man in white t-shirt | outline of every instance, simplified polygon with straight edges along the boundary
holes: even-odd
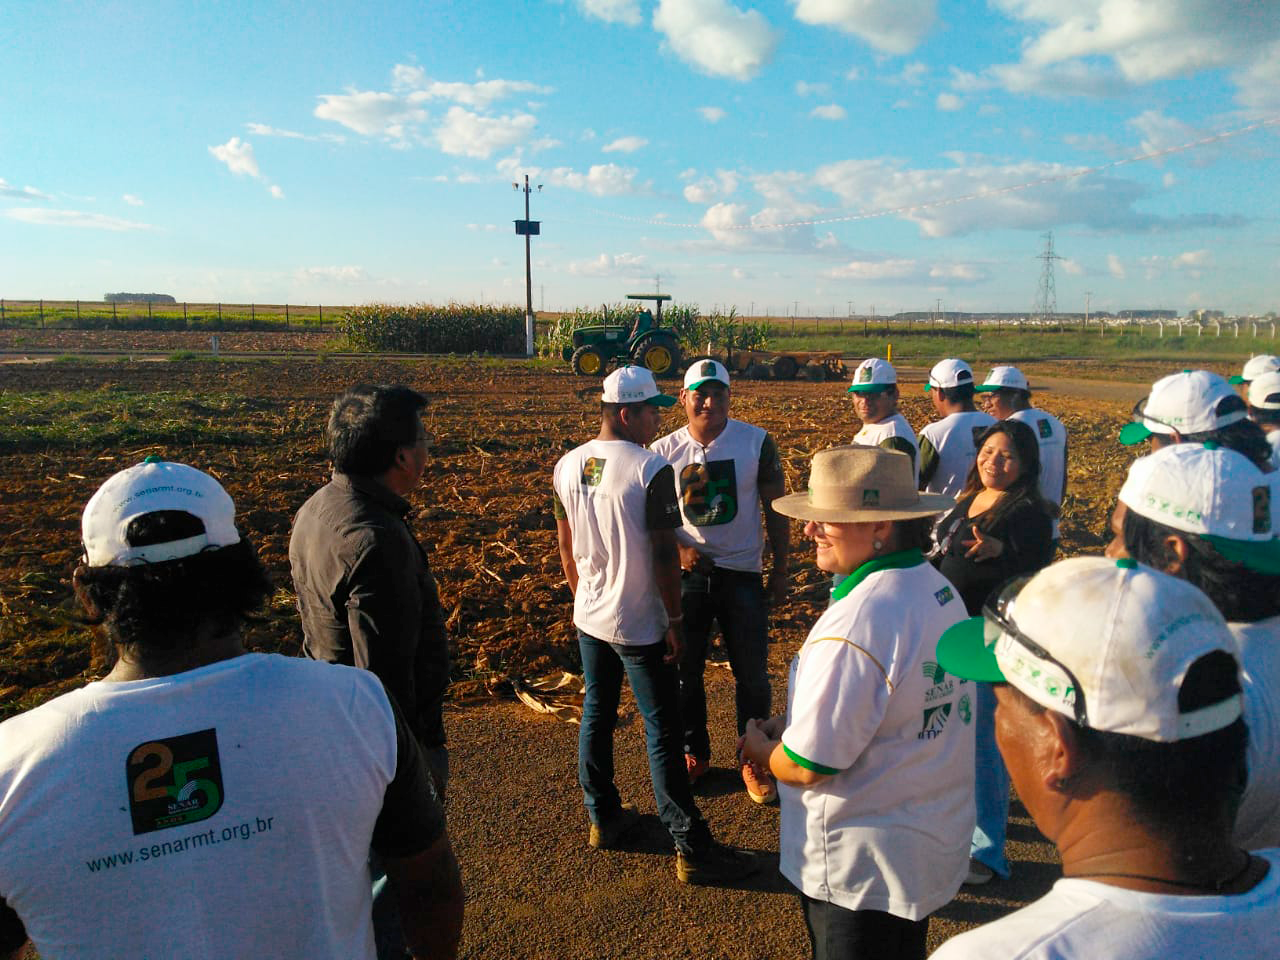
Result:
[[[935,412],[942,418],[926,425],[919,433],[919,484],[922,491],[954,497],[963,489],[967,475],[976,458],[978,437],[997,420],[990,415],[976,410],[974,402],[975,386],[972,370],[964,360],[949,358],[941,361],[932,368],[925,389],[930,394]]]
[[[1249,774],[1234,827],[1235,840],[1251,850],[1280,845],[1280,633],[1280,549],[1275,512],[1280,506],[1280,473],[1263,473],[1240,453],[1208,443],[1171,445],[1133,462],[1111,520],[1114,538],[1105,551],[1111,557],[1129,556],[1188,581],[1203,591],[1227,620],[1239,643],[1246,718],[1249,729]]]
[[[983,383],[974,389],[983,395],[985,411],[1000,420],[1009,419],[1025,423],[1035,432],[1040,452],[1040,491],[1045,500],[1061,507],[1065,494],[1067,477],[1068,439],[1065,426],[1053,415],[1031,405],[1031,391],[1025,375],[1015,366],[995,366]],[[1059,538],[1059,521],[1054,517],[1053,535],[1056,542]]]
[[[418,957],[455,958],[461,934],[464,894],[431,775],[416,738],[377,677],[364,670],[244,651],[240,624],[274,592],[271,581],[235,525],[234,502],[213,478],[186,465],[149,460],[111,477],[90,500],[83,514],[84,559],[73,575],[77,597],[113,643],[118,660],[106,677],[0,724],[0,954],[10,956],[29,936],[42,956],[86,960],[103,957],[375,957],[368,861],[371,848],[381,857],[395,895],[407,943]]]
[[[686,647],[679,669],[686,766],[692,783],[707,771],[711,754],[704,676],[707,647],[713,622],[718,623],[735,680],[737,735],[741,737],[748,719],[771,714],[771,691],[767,671],[767,604],[785,600],[790,540],[789,521],[771,510],[771,502],[786,491],[784,478],[773,439],[761,428],[730,418],[730,373],[718,360],[697,360],[688,368],[679,399],[687,418],[687,425],[653,442],[651,449],[673,464],[683,524],[676,532],[681,564],[681,600]],[[757,803],[777,802],[776,786],[768,773],[736,760],[749,797]],[[762,512],[772,560],[767,589],[762,581]]]
[[[596,438],[562,456],[553,470],[554,503],[560,560],[574,598],[573,617],[582,659],[585,691],[579,738],[578,774],[590,820],[589,845],[604,850],[618,845],[639,819],[635,806],[623,802],[614,782],[613,737],[623,676],[627,676],[644,723],[651,779],[660,818],[676,843],[678,880],[695,883],[715,883],[735,879],[756,869],[753,859],[715,842],[694,801],[683,757],[676,665],[683,651],[678,549],[675,533],[680,523],[672,466],[661,456],[645,449],[659,431],[662,409],[676,402],[659,391],[650,370],[626,365],[605,378],[601,400],[601,428]]]
[[[911,457],[914,477],[918,487],[919,475],[919,452],[915,433],[908,422],[898,409],[899,393],[896,371],[890,363],[876,358],[866,358],[855,370],[848,390],[861,426],[853,439],[854,443],[881,447],[902,452]]]
[[[949,629],[938,644],[938,663],[951,674],[997,684],[997,736],[1015,787],[1041,832],[1053,842],[1061,855],[1063,876],[1043,898],[1009,916],[951,939],[934,954],[935,960],[1123,957],[1127,960],[1280,956],[1280,849],[1251,854],[1231,839],[1239,791],[1247,776],[1246,742],[1236,641],[1211,601],[1196,587],[1127,558],[1076,557],[1006,586],[980,616]]]
[[[1248,410],[1249,416],[1264,431],[1273,451],[1273,464],[1280,469],[1280,372],[1270,372],[1259,376],[1249,384],[1247,392]]]

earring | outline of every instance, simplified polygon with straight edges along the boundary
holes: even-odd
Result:
[[[1065,792],[1070,788],[1071,784],[1070,778],[1064,778],[1066,777],[1057,779],[1055,786],[1057,790],[1061,792]]]
[[[883,547],[883,542],[876,538],[873,542],[873,548],[875,552],[881,551]]]

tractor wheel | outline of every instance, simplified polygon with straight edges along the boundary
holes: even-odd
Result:
[[[677,341],[670,337],[646,337],[632,350],[632,360],[647,368],[657,377],[676,374],[681,360],[681,352]]]
[[[589,345],[584,345],[573,352],[571,359],[571,365],[574,373],[578,375],[599,376],[603,373],[606,363],[606,358],[597,346]]]
[[[758,362],[752,362],[748,368],[746,374],[749,379],[756,380],[764,380],[769,378],[771,373],[771,369],[769,365]]]
[[[776,359],[772,366],[774,377],[779,380],[789,380],[794,379],[799,368],[797,362],[794,358],[787,356],[781,356]]]
[[[824,365],[817,363],[807,363],[803,369],[802,374],[809,381],[820,383],[825,381],[827,377],[827,370]]]

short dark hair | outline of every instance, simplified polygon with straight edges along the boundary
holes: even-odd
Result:
[[[89,624],[103,626],[113,643],[166,651],[179,649],[207,626],[223,634],[238,629],[270,596],[274,588],[252,545],[242,537],[239,543],[164,562],[129,565],[78,566],[74,579],[77,594],[87,608]],[[202,520],[184,511],[163,511],[135,517],[126,528],[126,541],[134,547],[183,539],[205,532]]]
[[[1013,387],[1001,387],[991,392],[1005,400],[1009,404],[1019,409],[1024,409],[1030,406],[1031,391]]]
[[[357,476],[378,476],[390,469],[400,448],[414,445],[417,441],[421,412],[429,402],[425,396],[405,386],[359,384],[341,394],[333,403],[327,425],[329,449],[334,468],[341,473]]]
[[[1088,768],[1114,789],[1128,797],[1138,817],[1170,836],[1190,836],[1224,822],[1228,828],[1234,819],[1247,782],[1247,726],[1242,716],[1226,727],[1198,737],[1172,742],[1157,742],[1130,735],[1094,730],[1067,719],[1086,757]],[[1219,649],[1192,662],[1179,690],[1178,703],[1181,714],[1217,704],[1241,692],[1238,662],[1229,654]],[[1044,708],[1010,685],[1015,694],[1035,713],[1044,713]]]
[[[972,403],[975,395],[975,385],[971,383],[962,383],[952,387],[937,387],[933,388],[945,402],[967,404]]]
[[[1241,419],[1229,425],[1209,431],[1192,434],[1180,434],[1184,443],[1216,442],[1222,447],[1233,450],[1245,456],[1262,471],[1269,472],[1274,468],[1273,459],[1273,450],[1266,438],[1266,434],[1258,424],[1248,419]]]
[[[1222,556],[1210,541],[1196,534],[1175,529],[1145,516],[1130,508],[1125,511],[1122,532],[1126,551],[1139,562],[1165,571],[1175,559],[1165,539],[1171,535],[1181,538],[1187,544],[1187,556],[1183,570],[1185,578],[1208,596],[1227,621],[1252,623],[1280,614],[1280,575],[1256,571]]]
[[[1266,408],[1259,408],[1250,406],[1248,407],[1250,418],[1261,426],[1263,424],[1273,425],[1280,424],[1280,409]]]

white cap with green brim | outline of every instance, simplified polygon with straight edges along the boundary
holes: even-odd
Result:
[[[1012,389],[1030,392],[1029,384],[1026,377],[1016,366],[997,366],[992,369],[983,384],[975,386],[975,392],[992,392],[1002,389]]]
[[[696,390],[703,385],[709,382],[716,382],[726,387],[730,386],[729,372],[723,364],[713,359],[695,360],[687,370],[684,380],[684,389],[689,390]]]
[[[950,389],[967,384],[973,384],[974,380],[971,367],[963,360],[956,358],[948,358],[939,362],[931,369],[928,380],[924,388],[926,392],[936,389]]]
[[[852,393],[873,393],[882,392],[897,384],[896,370],[891,364],[878,358],[868,358],[860,363],[853,373],[852,382],[847,392]]]
[[[658,406],[667,407],[676,403],[676,398],[660,392],[651,371],[644,367],[628,365],[618,368],[608,375],[603,382],[602,402],[616,404],[646,403]]]
[[[1149,394],[1134,407],[1133,420],[1120,431],[1119,440],[1123,445],[1133,445],[1149,438],[1152,434],[1171,435],[1176,433],[1182,436],[1211,432],[1247,418],[1247,409],[1243,400],[1221,376],[1205,370],[1185,370],[1156,381]]]
[[[1213,443],[1169,445],[1133,462],[1118,498],[1129,510],[1163,526],[1205,538],[1226,559],[1265,573],[1280,574],[1280,540],[1276,540],[1274,509],[1280,506],[1277,490],[1280,473],[1264,473],[1244,455]]]
[[[1269,372],[1261,375],[1249,383],[1247,394],[1249,406],[1261,410],[1280,411],[1280,372]]]
[[[1233,376],[1228,380],[1233,385],[1248,384],[1264,374],[1280,371],[1280,357],[1272,355],[1258,355],[1250,358],[1244,365],[1241,374]]]
[[[1219,650],[1239,661],[1237,641],[1210,599],[1191,584],[1125,558],[1076,557],[1058,562],[1032,577],[1013,581],[988,603],[983,616],[968,619],[946,630],[937,644],[937,661],[946,671],[964,679],[1008,683],[1045,708],[1067,716],[1083,727],[1159,742],[1187,740],[1225,728],[1242,716],[1242,697],[1238,692],[1207,706],[1186,712],[1179,710],[1179,691],[1192,663]]]
[[[235,526],[235,503],[216,479],[188,465],[162,461],[149,456],[144,462],[112,475],[91,497],[82,515],[82,536],[85,562],[91,566],[130,566],[147,563],[159,563],[191,556],[205,550],[233,545],[242,539]],[[130,523],[143,515],[170,511],[187,513],[199,519],[204,527],[204,533],[178,540],[137,546],[129,544],[127,533]]]

